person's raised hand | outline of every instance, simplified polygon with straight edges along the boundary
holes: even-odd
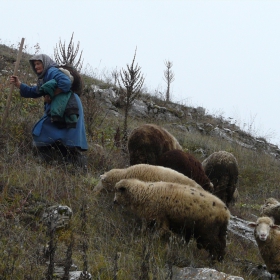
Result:
[[[21,82],[18,77],[19,76],[11,75],[9,79],[11,84],[13,84],[18,88],[20,88]]]

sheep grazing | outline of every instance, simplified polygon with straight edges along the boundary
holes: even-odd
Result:
[[[202,162],[202,166],[207,176],[214,185],[214,189],[213,193],[226,203],[227,206],[234,201],[234,197],[237,193],[237,187],[239,171],[238,170],[238,164],[236,159],[231,153],[224,151],[219,151],[212,154]]]
[[[198,249],[204,248],[209,252],[212,259],[221,261],[225,255],[227,228],[230,217],[230,213],[224,202],[217,197],[202,189],[198,189],[191,186],[165,182],[145,182],[135,179],[123,179],[116,184],[114,202],[129,208],[135,214],[141,219],[145,219],[148,223],[154,221],[159,225],[161,232],[169,233],[172,232],[183,235],[187,243],[192,236],[196,239]]]
[[[158,165],[170,168],[175,170],[194,180],[206,190],[213,193],[213,185],[210,181],[208,177],[207,177],[200,161],[198,160],[192,155],[181,150],[176,149],[166,152],[159,157],[157,164]]]
[[[269,198],[265,200],[264,205],[261,206],[260,211],[260,216],[266,216],[273,217],[274,221],[275,224],[280,225],[280,202],[273,198]]]
[[[151,182],[162,181],[171,182],[189,185],[197,188],[202,189],[202,187],[193,180],[174,170],[169,168],[164,167],[145,164],[137,164],[139,165],[134,165],[127,168],[121,169],[112,169],[100,176],[100,180],[96,186],[95,185],[94,191],[98,191],[105,190],[108,192],[113,192],[116,183],[122,179],[126,179],[133,178],[141,180],[147,182]]]
[[[254,229],[254,235],[257,242],[260,253],[267,267],[267,269],[270,273],[274,273],[280,276],[280,227],[274,224],[274,220],[269,217],[259,217],[256,222],[250,222],[248,225]]]
[[[134,129],[129,136],[128,141],[128,148],[130,159],[130,165],[140,164],[142,163],[147,164],[151,164],[155,165],[158,159],[164,152],[175,149],[182,149],[176,138],[163,128],[154,124],[145,124]]]

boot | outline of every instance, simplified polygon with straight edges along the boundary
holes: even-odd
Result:
[[[39,157],[43,162],[50,163],[53,159],[53,150],[52,146],[48,145],[50,146],[44,146],[36,147],[37,149],[37,153]]]
[[[68,153],[66,157],[66,161],[69,162],[70,162],[76,167],[82,168],[83,170],[87,170],[87,157],[79,150],[81,149],[75,148],[68,148]]]

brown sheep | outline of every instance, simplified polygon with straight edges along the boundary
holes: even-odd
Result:
[[[254,235],[257,242],[260,253],[267,267],[267,269],[270,273],[274,273],[280,276],[280,227],[274,224],[274,219],[267,217],[259,217],[256,222],[251,222],[247,225],[254,228]]]
[[[217,259],[221,261],[225,255],[227,228],[230,217],[230,212],[224,203],[217,197],[202,189],[198,189],[191,186],[165,182],[145,182],[135,179],[123,179],[116,184],[114,202],[127,207],[140,218],[144,219],[148,222],[155,221],[162,231],[167,233],[171,231],[177,234],[182,234],[188,243],[192,236],[196,239],[198,249],[203,248],[207,250],[213,260]]]
[[[122,169],[112,169],[100,176],[100,182],[95,186],[94,191],[104,190],[108,192],[113,192],[116,183],[122,179],[126,179],[133,178],[141,180],[147,182],[151,182],[162,181],[171,182],[189,185],[197,188],[202,189],[202,187],[193,180],[182,174],[172,169],[164,167],[145,164],[138,164]]]
[[[176,149],[174,150],[168,151],[161,155],[158,160],[157,165],[167,167],[175,170],[194,180],[206,190],[213,193],[213,185],[210,181],[208,177],[207,177],[200,161],[198,160],[192,155],[181,150]]]
[[[151,164],[155,165],[158,159],[164,152],[175,149],[182,149],[176,138],[163,128],[154,124],[145,124],[134,129],[129,136],[128,141],[128,148],[130,159],[130,165],[140,164],[142,163],[147,164]]]
[[[214,189],[213,193],[226,203],[227,207],[228,205],[233,202],[237,187],[239,171],[238,170],[238,164],[236,159],[231,153],[224,151],[219,151],[212,154],[202,162],[202,166],[207,176],[214,185]]]
[[[273,198],[269,198],[265,200],[264,204],[260,209],[260,215],[262,216],[266,216],[273,217],[274,221],[275,224],[280,225],[280,202]]]

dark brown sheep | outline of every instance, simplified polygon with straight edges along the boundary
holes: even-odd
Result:
[[[128,147],[130,159],[130,165],[141,164],[150,164],[155,165],[159,157],[164,153],[170,150],[177,149],[182,149],[175,137],[163,128],[154,124],[145,124],[134,129],[129,136],[128,141]]]
[[[193,156],[192,154],[185,152],[181,150],[176,149],[174,150],[168,151],[161,155],[158,160],[157,165],[167,167],[175,170],[194,180],[195,181],[206,190],[213,193],[213,185],[210,181],[205,172],[200,161]]]
[[[236,193],[237,189],[238,177],[239,173],[238,168],[238,164],[236,158],[231,153],[224,151],[219,151],[212,154],[202,162],[202,166],[206,174],[214,186],[214,191],[213,193],[228,205],[233,202],[234,198],[234,194]]]

